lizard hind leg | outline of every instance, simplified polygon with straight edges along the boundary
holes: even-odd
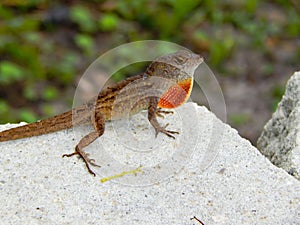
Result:
[[[92,119],[95,131],[92,132],[83,137],[76,146],[75,148],[75,152],[74,152],[70,154],[65,154],[61,157],[70,157],[74,155],[79,155],[80,158],[82,158],[89,172],[90,173],[94,176],[96,176],[96,175],[90,167],[90,165],[98,167],[100,167],[100,166],[96,164],[94,159],[89,158],[89,153],[84,152],[83,148],[84,148],[93,142],[99,137],[103,135],[105,127],[105,121],[103,115],[99,112],[95,112],[95,116]]]

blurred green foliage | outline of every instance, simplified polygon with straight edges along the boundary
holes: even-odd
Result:
[[[19,80],[24,79],[24,76],[22,68],[18,65],[9,61],[3,61],[1,62],[0,63],[0,75],[1,73],[0,80],[1,84],[8,84]]]
[[[80,31],[89,33],[91,32],[95,32],[96,30],[96,25],[92,15],[88,8],[80,5],[74,5],[70,7],[70,18],[74,23],[78,24]]]
[[[251,115],[243,113],[238,113],[240,114],[233,114],[229,116],[229,122],[234,126],[238,126],[242,124],[244,124],[251,120]]]
[[[120,22],[119,19],[116,14],[110,13],[106,13],[101,17],[103,18],[100,18],[98,23],[99,25],[100,30],[105,32],[106,31],[112,31],[116,30]]]
[[[275,85],[272,89],[272,93],[271,91],[272,97],[272,110],[275,111],[277,109],[278,105],[281,100],[283,95],[284,95],[285,90],[285,86],[281,85],[277,85],[279,84]]]
[[[93,38],[89,35],[83,34],[79,34],[75,36],[75,40],[74,40],[76,44],[82,51],[85,56],[92,56],[94,51],[94,47]]]
[[[207,56],[208,64],[224,74],[228,73],[232,76],[236,76],[233,69],[229,68],[227,62],[232,59],[238,49],[252,50],[256,49],[269,59],[262,70],[263,75],[271,75],[274,71],[271,54],[280,39],[290,40],[300,36],[300,16],[299,9],[291,1],[277,0],[273,1],[251,0],[239,1],[235,0],[223,1],[197,0],[162,0],[154,1],[138,0],[113,0],[71,1],[31,0],[27,1],[13,1],[5,0],[0,2],[0,122],[32,121],[41,116],[48,116],[56,113],[51,108],[51,102],[62,101],[71,102],[72,96],[62,98],[69,88],[73,88],[78,78],[89,64],[98,56],[100,50],[106,50],[113,46],[131,41],[146,39],[162,39],[176,42]],[[247,119],[242,116],[237,116],[234,120],[238,123]],[[124,73],[119,72],[116,79],[124,78]],[[294,63],[300,56],[300,50],[295,55]],[[28,106],[33,106],[33,110],[28,110]]]

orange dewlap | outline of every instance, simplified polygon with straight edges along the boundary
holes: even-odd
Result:
[[[167,92],[163,94],[158,103],[158,107],[163,108],[175,108],[181,105],[185,102],[186,102],[190,95],[192,88],[193,83],[193,79],[191,78],[179,82],[175,85],[171,86],[167,91]]]

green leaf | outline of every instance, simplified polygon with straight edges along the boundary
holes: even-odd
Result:
[[[24,79],[24,74],[22,68],[16,64],[8,61],[4,61],[0,63],[0,83],[4,84],[8,84],[22,79],[23,77]]]
[[[85,7],[77,5],[74,6],[70,8],[70,17],[73,22],[79,25],[81,31],[88,32],[94,32],[96,29],[96,25],[94,20],[89,10]]]
[[[51,87],[46,87],[43,91],[42,97],[44,98],[42,99],[49,100],[53,100],[57,98],[58,98],[59,93],[57,89],[54,87],[53,87],[49,86]]]
[[[80,34],[79,34],[75,36],[75,41],[76,45],[82,49],[87,56],[91,56],[94,52],[94,45],[93,38],[88,35]]]
[[[26,109],[22,109],[21,111],[20,109],[19,116],[20,120],[30,123],[35,122],[37,119],[36,115],[30,110]]]
[[[102,31],[111,31],[115,30],[118,26],[119,22],[119,19],[115,14],[109,13],[106,14],[105,13],[99,21],[99,26]]]

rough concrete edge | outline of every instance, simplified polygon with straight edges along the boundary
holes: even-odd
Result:
[[[265,125],[261,134],[257,141],[257,149],[273,163],[274,165],[283,169],[289,174],[300,180],[300,165],[295,164],[293,158],[295,153],[295,149],[299,149],[300,153],[300,147],[297,142],[297,133],[299,132],[290,133],[286,136],[281,133],[275,134],[273,128],[278,124],[283,127],[286,128],[290,115],[297,113],[297,106],[299,106],[300,99],[290,99],[291,91],[293,83],[296,79],[300,80],[300,71],[295,71],[288,81],[285,88],[285,92],[282,98],[278,104],[276,111],[274,112],[269,120]],[[277,149],[270,148],[270,145],[276,143],[280,147]],[[286,145],[288,139],[290,146]],[[286,110],[288,104],[290,110]],[[277,124],[274,123],[277,121]]]

